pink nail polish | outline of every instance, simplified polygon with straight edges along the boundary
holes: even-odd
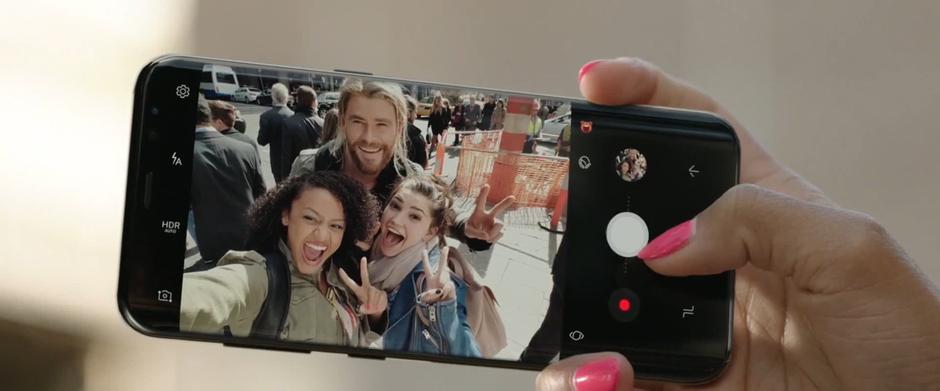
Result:
[[[691,219],[676,226],[666,231],[644,247],[639,253],[638,257],[645,261],[655,260],[671,254],[685,246],[693,235],[695,230],[695,219]]]
[[[583,65],[579,71],[579,75],[578,80],[580,81],[584,76],[586,74],[594,67],[598,64],[604,61],[602,60],[593,60]]]
[[[619,377],[619,368],[617,360],[614,357],[590,362],[577,369],[573,380],[574,386],[577,391],[615,391]]]

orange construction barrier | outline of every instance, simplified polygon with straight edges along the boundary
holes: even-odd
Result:
[[[535,109],[536,100],[530,97],[516,96],[510,96],[507,100],[507,111],[504,123],[503,133],[499,143],[499,150],[506,153],[500,154],[494,164],[491,177],[487,181],[490,186],[490,192],[488,198],[489,203],[495,203],[514,193],[519,174],[517,170],[521,167],[517,160],[525,142],[530,122],[530,116]]]
[[[445,163],[446,145],[449,145],[448,136],[455,135],[459,135],[463,136],[460,143],[461,148],[467,148],[492,151],[498,151],[502,134],[502,130],[488,130],[486,131],[445,131],[442,138],[445,140],[438,143],[436,155],[436,165],[434,171],[435,175],[439,176],[442,175]]]
[[[515,206],[522,206],[550,208],[556,207],[562,195],[562,182],[568,171],[568,159],[550,156],[533,155],[502,151],[498,152],[467,148],[461,148],[454,190],[468,197],[475,196],[483,184],[493,183],[494,169],[499,162],[513,162],[513,167],[506,167],[515,174],[504,186],[504,196],[513,195],[516,199]]]
[[[454,132],[462,135],[460,147],[467,148],[491,151],[495,151],[499,149],[502,132],[501,130],[489,130],[485,131],[468,131]]]
[[[561,183],[561,184],[555,206],[552,212],[550,227],[552,230],[556,230],[561,217],[566,213],[568,194],[568,178],[567,171]]]

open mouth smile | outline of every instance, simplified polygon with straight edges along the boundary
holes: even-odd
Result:
[[[303,249],[302,253],[304,262],[311,266],[316,266],[323,262],[322,258],[327,248],[325,245],[310,243],[304,243]]]
[[[403,233],[401,233],[397,230],[389,226],[386,226],[385,231],[386,231],[384,236],[382,239],[382,243],[384,247],[391,247],[403,242],[405,238]]]
[[[363,146],[358,146],[357,148],[361,151],[367,154],[374,154],[378,153],[382,151],[382,148],[378,147],[372,148],[371,149]]]

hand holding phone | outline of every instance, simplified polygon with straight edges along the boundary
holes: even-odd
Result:
[[[934,287],[918,275],[912,262],[877,223],[855,212],[832,208],[833,203],[816,188],[771,158],[733,117],[709,97],[639,59],[619,59],[590,64],[589,72],[582,72],[581,89],[588,100],[606,104],[668,104],[678,102],[684,107],[719,112],[732,124],[742,141],[742,155],[747,157],[741,168],[744,181],[757,184],[736,186],[698,216],[690,236],[666,238],[679,245],[646,261],[655,272],[673,276],[699,275],[738,269],[734,356],[724,376],[703,389],[741,389],[789,384],[813,384],[826,389],[897,388],[914,389],[927,388],[938,383],[936,368],[926,364],[935,358],[939,343],[935,326],[940,318],[940,299],[927,293]],[[631,390],[634,384],[634,368],[618,353],[597,353],[571,357],[553,364],[539,375],[537,390],[577,388]],[[868,331],[873,329],[910,331],[909,338],[875,337]],[[891,274],[901,282],[888,288],[880,276]],[[862,307],[880,316],[861,316],[850,314]],[[883,364],[903,360],[917,364],[903,367]],[[826,253],[826,258],[808,259],[806,254]],[[659,386],[637,380],[637,387],[652,388]],[[801,368],[798,373],[787,374],[784,368]],[[812,321],[813,332],[806,321],[787,322],[796,319]],[[789,327],[775,327],[786,322]]]
[[[651,107],[608,107],[549,96],[186,57],[170,57],[155,61],[140,74],[135,107],[118,301],[123,315],[134,328],[149,335],[276,349],[337,352],[361,356],[414,358],[462,364],[534,369],[570,355],[612,349],[628,353],[640,377],[681,382],[701,382],[719,374],[729,357],[733,278],[731,274],[682,279],[657,276],[634,257],[646,240],[701,211],[737,180],[738,143],[728,124],[710,114]],[[429,131],[440,134],[442,147],[433,151],[431,173],[412,161],[407,141]],[[271,87],[271,106],[225,102],[236,89],[253,84]],[[481,129],[461,123],[455,128],[414,119],[422,109],[442,119],[451,100]],[[247,126],[244,134],[212,126],[214,106],[240,110]],[[335,106],[338,119],[332,124],[316,116],[324,104]],[[553,154],[554,146],[569,139],[571,158]],[[626,244],[618,239],[624,230],[642,234]],[[408,113],[406,93],[420,101],[414,113]],[[495,108],[479,108],[478,98],[485,95]]]

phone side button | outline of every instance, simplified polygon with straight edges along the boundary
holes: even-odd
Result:
[[[153,172],[149,172],[145,175],[144,186],[143,201],[145,209],[150,210],[151,202],[152,185],[153,177]]]
[[[222,343],[226,347],[244,348],[253,349],[269,350],[278,351],[282,351],[307,354],[311,353],[311,350],[305,349],[295,349],[284,347],[276,347],[264,346],[252,345],[236,343]]]
[[[355,74],[367,76],[371,76],[374,74],[370,72],[352,70],[336,69],[334,69],[334,72],[347,73],[351,74]]]
[[[357,354],[349,353],[348,356],[352,358],[370,359],[377,360],[385,360],[385,357],[380,355],[364,354]]]

